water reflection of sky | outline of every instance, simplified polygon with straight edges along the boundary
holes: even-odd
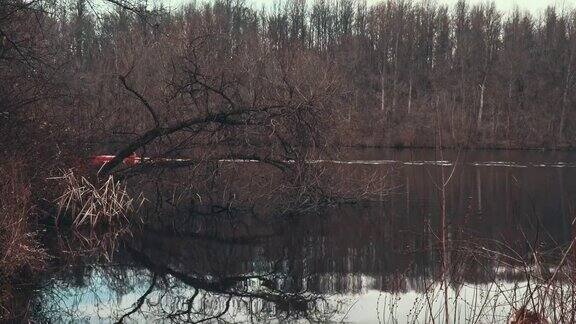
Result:
[[[444,296],[441,283],[428,283],[427,293],[419,292],[413,289],[403,293],[385,292],[369,288],[375,280],[367,276],[362,276],[362,288],[358,293],[344,294],[331,294],[326,296],[326,302],[333,312],[329,316],[332,321],[362,323],[372,323],[376,321],[384,323],[424,323],[431,322],[430,313],[438,321],[443,322],[444,314]],[[83,321],[93,323],[109,322],[117,319],[132,309],[142,295],[147,291],[151,274],[140,271],[127,270],[126,275],[127,285],[133,287],[128,291],[119,293],[110,279],[110,273],[94,267],[87,285],[80,287],[70,287],[64,282],[55,281],[43,292],[44,302],[52,303],[51,307],[58,315],[57,321],[72,322]],[[510,313],[512,304],[518,307],[526,290],[526,283],[498,282],[479,285],[466,284],[457,289],[450,288],[447,295],[449,308],[448,315],[451,320],[460,323],[476,321],[481,322],[505,322]],[[140,311],[130,316],[128,322],[163,321],[169,313],[173,303],[178,303],[194,295],[194,289],[178,284],[169,290],[159,288],[148,296]],[[239,298],[235,298],[230,309],[222,319],[231,322],[248,322],[254,319],[254,308],[258,301]],[[200,291],[196,308],[201,308],[199,303],[214,303],[210,306],[213,310],[222,308],[222,296]],[[257,284],[251,283],[254,290],[261,289]],[[300,322],[305,322],[306,318],[300,318]]]

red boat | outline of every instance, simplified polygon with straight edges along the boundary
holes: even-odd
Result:
[[[98,156],[94,156],[90,159],[90,163],[93,167],[94,166],[100,167],[114,159],[116,157],[113,155],[96,155]],[[133,154],[123,160],[123,164],[127,165],[128,166],[133,166],[137,164],[141,163],[141,158],[134,153]]]

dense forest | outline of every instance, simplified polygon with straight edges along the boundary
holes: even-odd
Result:
[[[328,95],[332,98],[323,112],[325,121],[329,121],[333,140],[343,145],[406,146],[436,146],[435,129],[443,129],[443,146],[518,148],[565,148],[574,145],[574,54],[576,50],[576,13],[549,9],[537,16],[518,10],[506,14],[498,11],[494,4],[470,5],[463,1],[452,8],[408,1],[385,1],[369,6],[363,1],[285,1],[261,10],[252,8],[242,1],[191,2],[176,10],[130,5],[110,6],[80,0],[69,2],[40,2],[3,5],[1,61],[3,118],[35,118],[34,127],[56,127],[83,144],[125,142],[127,137],[146,128],[150,121],[146,106],[154,107],[155,118],[162,120],[188,103],[179,102],[178,93],[194,91],[186,88],[179,72],[194,69],[211,78],[221,78],[217,86],[243,97],[256,90],[254,81],[242,77],[260,73],[270,80],[289,73],[293,79],[305,78],[314,83],[308,86],[310,91]],[[18,6],[27,6],[27,12],[14,12]],[[190,64],[191,55],[200,59]]]

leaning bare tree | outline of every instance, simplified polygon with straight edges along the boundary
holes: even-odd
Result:
[[[301,51],[296,45],[291,51],[277,51],[258,42],[245,40],[237,44],[227,35],[194,34],[189,36],[181,50],[182,54],[172,59],[168,68],[170,75],[167,81],[155,83],[154,90],[149,87],[153,82],[142,76],[144,69],[135,62],[119,77],[119,84],[139,105],[133,125],[126,125],[135,136],[118,150],[114,159],[101,168],[102,175],[136,175],[144,170],[213,164],[224,161],[250,161],[274,167],[285,182],[283,187],[297,190],[300,198],[307,200],[314,194],[316,202],[324,193],[319,179],[320,167],[309,162],[331,150],[331,131],[339,112],[343,90],[343,83],[336,69],[315,53]],[[153,157],[128,170],[122,167],[122,161],[137,151]],[[158,88],[163,89],[163,98],[149,98],[144,89],[148,86],[150,93],[159,93]],[[186,157],[186,159],[165,159],[170,157]]]

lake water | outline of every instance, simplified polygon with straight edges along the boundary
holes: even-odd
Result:
[[[513,308],[522,304],[531,285],[524,273],[535,268],[545,277],[553,273],[562,251],[574,236],[576,185],[576,154],[568,152],[471,151],[395,150],[364,149],[344,151],[338,159],[315,161],[319,163],[340,163],[393,170],[389,179],[392,190],[383,202],[351,204],[330,208],[319,213],[297,217],[273,218],[199,216],[187,221],[172,220],[125,235],[98,237],[46,233],[45,237],[55,256],[47,273],[30,288],[21,289],[20,298],[28,303],[32,319],[57,321],[111,322],[122,319],[126,322],[243,322],[324,321],[369,323],[444,322],[447,315],[451,323],[475,322],[504,323]],[[448,182],[442,199],[442,172]],[[442,222],[442,200],[446,205],[446,219]]]

